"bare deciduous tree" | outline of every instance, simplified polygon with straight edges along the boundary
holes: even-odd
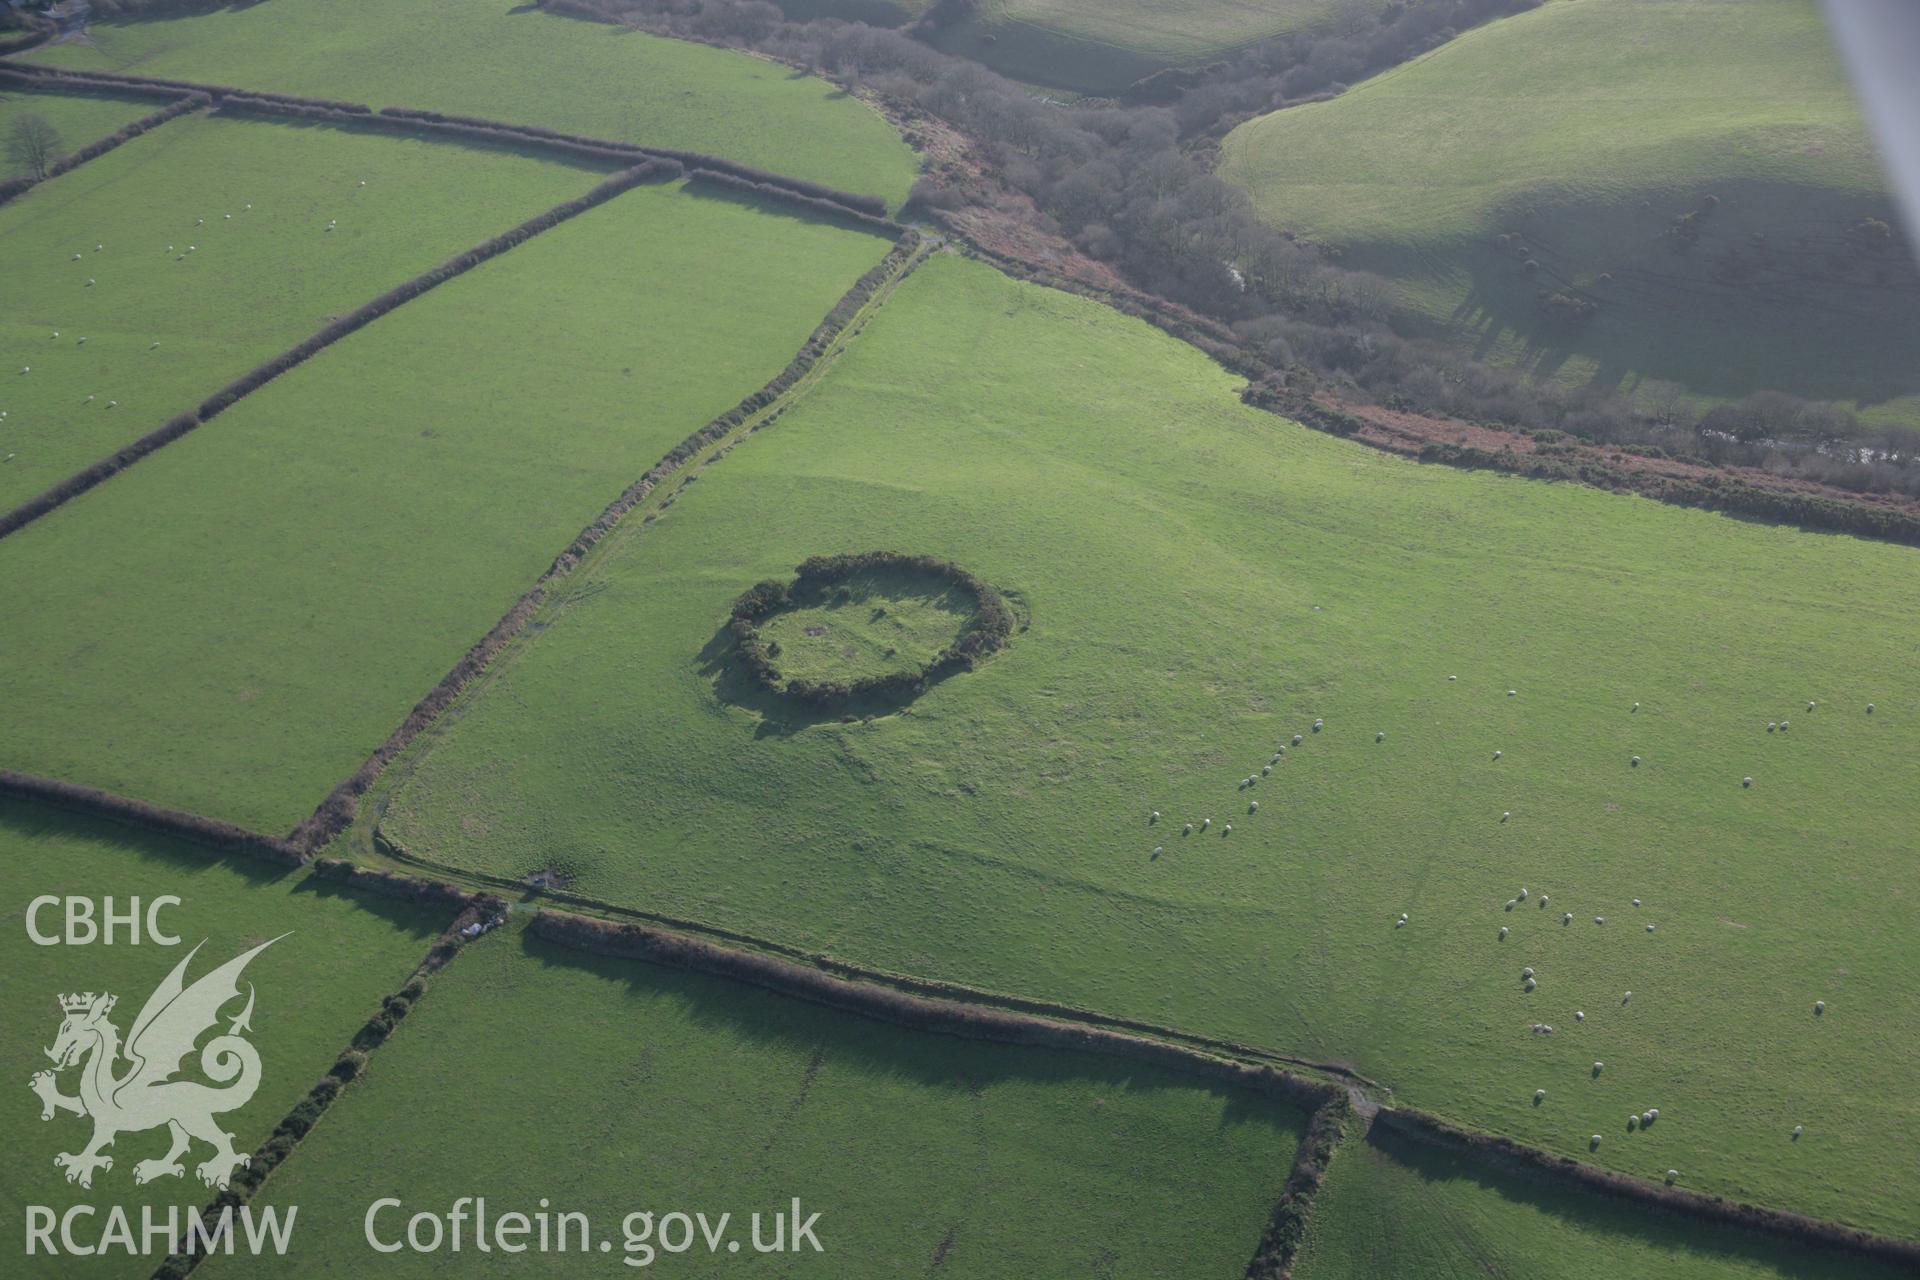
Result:
[[[40,115],[31,113],[20,116],[7,131],[6,154],[11,166],[30,175],[37,180],[44,179],[59,155],[60,137],[53,125]]]

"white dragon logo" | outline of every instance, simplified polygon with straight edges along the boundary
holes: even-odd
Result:
[[[235,1170],[250,1163],[250,1156],[234,1151],[231,1135],[220,1128],[213,1116],[244,1106],[258,1089],[262,1068],[257,1050],[239,1034],[249,1030],[255,995],[249,982],[245,1008],[231,1020],[227,1034],[214,1036],[199,1052],[200,1072],[225,1088],[214,1088],[194,1080],[173,1080],[201,1034],[219,1021],[221,1007],[239,996],[238,978],[248,963],[280,937],[254,947],[186,987],[182,977],[203,943],[195,946],[150,996],[133,1023],[123,1050],[118,1029],[107,1019],[118,997],[90,992],[59,997],[64,1018],[53,1046],[45,1051],[56,1067],[36,1073],[28,1084],[41,1100],[43,1122],[61,1111],[93,1118],[95,1129],[83,1151],[53,1157],[70,1182],[89,1188],[96,1168],[111,1171],[113,1160],[102,1152],[119,1134],[167,1126],[172,1145],[163,1157],[138,1161],[133,1170],[136,1184],[185,1173],[180,1160],[194,1138],[211,1145],[215,1153],[195,1170],[208,1187],[226,1189]],[[60,1094],[55,1073],[82,1063],[77,1097]],[[131,1066],[116,1076],[115,1064],[123,1055]]]

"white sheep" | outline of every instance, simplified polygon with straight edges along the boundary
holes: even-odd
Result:
[[[1651,1124],[1653,1119],[1652,1111],[1647,1111],[1640,1114],[1640,1123],[1643,1128]]]
[[[1656,1120],[1659,1118],[1660,1110],[1656,1107],[1651,1109],[1647,1114]]]
[[[1624,993],[1622,1004],[1624,1005],[1630,1003],[1633,993],[1629,990]]]
[[[1866,712],[1871,715],[1874,711],[1874,704],[1870,703],[1866,707]]]
[[[1498,750],[1493,753],[1493,759],[1497,761],[1502,758],[1503,752]]]
[[[1753,782],[1753,778],[1750,776],[1743,777],[1743,787],[1750,788]]]
[[[27,375],[31,372],[30,366],[24,366],[20,371],[20,375]]]
[[[84,398],[83,403],[91,403],[95,398],[94,394],[89,394]]]
[[[1510,929],[1504,926],[1499,931],[1499,937],[1503,940],[1509,935]]]
[[[1822,1015],[1826,1006],[1823,1000],[1815,1001],[1814,1012],[1816,1016]]]
[[[1777,722],[1770,722],[1768,726],[1768,732],[1773,733],[1777,731],[1778,727]]]
[[[1605,916],[1597,916],[1594,918],[1596,925],[1604,925],[1605,921]]]
[[[52,332],[50,336],[52,340],[56,340],[61,336],[58,330]]]
[[[1631,757],[1630,763],[1632,767],[1638,767],[1641,762],[1641,758],[1636,755]]]
[[[1270,776],[1272,769],[1272,765],[1268,764],[1262,768],[1262,777]]]
[[[1640,702],[1634,702],[1631,709],[1633,712],[1637,712],[1640,708]]]
[[[1224,824],[1223,831],[1223,836],[1230,835],[1233,829],[1232,824]]]
[[[1323,727],[1324,721],[1320,719],[1316,718],[1312,727],[1315,732],[1320,731]]]
[[[1203,830],[1210,828],[1213,820],[1209,817],[1203,819],[1201,826]]]
[[[1529,966],[1522,969],[1521,974],[1522,978],[1531,978],[1535,975],[1535,970]]]
[[[9,452],[3,461],[10,463],[17,455],[17,453]]]
[[[1408,922],[1405,916],[1403,916],[1396,920],[1394,927],[1399,928],[1404,927]]]
[[[1597,1148],[1602,1142],[1602,1135],[1596,1133],[1590,1136],[1590,1145]]]
[[[1550,900],[1549,895],[1543,893],[1539,897],[1539,906],[1544,909]]]
[[[1780,732],[1787,732],[1790,726],[1790,721],[1783,719],[1780,723]]]
[[[96,244],[95,248],[95,252],[103,251],[104,246],[101,244]]]
[[[1517,899],[1508,899],[1505,905],[1505,909],[1510,912],[1517,906]]]
[[[232,216],[229,212],[228,214],[223,214],[223,220],[231,220]]]
[[[85,345],[88,339],[84,336],[77,339],[76,345]]]
[[[78,253],[74,253],[71,257],[71,261],[77,261],[81,260],[82,255]]]
[[[1510,819],[1511,815],[1510,811],[1504,811],[1500,820],[1503,824]]]
[[[1646,932],[1651,933],[1655,931],[1655,925],[1649,922],[1646,926]]]
[[[1251,801],[1249,807],[1249,812],[1254,813],[1258,811],[1259,807],[1259,801]]]
[[[1597,1075],[1603,1072],[1604,1068],[1604,1062],[1596,1060],[1593,1064],[1592,1069],[1593,1074]]]
[[[1545,1025],[1543,1028],[1543,1034],[1553,1034],[1554,1029],[1551,1025]]]
[[[1546,1090],[1542,1089],[1536,1089],[1534,1096],[1536,1103],[1543,1101],[1547,1095]]]
[[[1298,746],[1304,741],[1302,735],[1294,734],[1291,740],[1291,745]]]
[[[117,407],[117,400],[109,400],[105,408],[111,409]]]
[[[1583,1022],[1585,1017],[1584,1012],[1577,1010],[1575,1013],[1576,1022]]]
[[[1449,675],[1448,678],[1449,681],[1457,681],[1457,675]]]
[[[1626,1126],[1629,1132],[1635,1131],[1639,1123],[1639,1115],[1636,1113],[1628,1116]]]
[[[1793,1127],[1792,1135],[1796,1140],[1803,1134],[1803,1127],[1797,1124]]]
[[[1156,857],[1160,856],[1164,851],[1164,846],[1156,846],[1153,851],[1153,855]]]
[[[1523,989],[1528,992],[1533,991],[1537,985],[1536,981],[1531,978],[1527,978],[1523,985]]]
[[[1809,701],[1807,705],[1807,709],[1809,712],[1815,709],[1817,703],[1814,701]]]
[[[1638,898],[1634,898],[1632,901],[1632,905],[1637,908],[1642,905],[1642,900]]]
[[[88,278],[85,283],[85,287],[93,287],[96,283],[95,279],[91,278]]]
[[[1513,689],[1508,689],[1506,696],[1511,697],[1517,696],[1517,690]]]
[[[1150,822],[1158,822],[1162,816],[1159,810],[1152,810],[1150,814]]]
[[[1679,1179],[1680,1175],[1678,1170],[1669,1168],[1666,1172],[1666,1181],[1671,1184]]]
[[[196,219],[195,226],[199,226],[204,225],[204,217]]]
[[[1384,740],[1384,732],[1376,732],[1376,743],[1383,742]]]
[[[1573,918],[1571,912],[1563,913],[1563,924],[1570,924]]]
[[[251,203],[243,204],[243,211],[250,211],[252,208]]]
[[[1190,822],[1185,824],[1183,830],[1183,834],[1191,834],[1195,826]]]
[[[1527,900],[1529,893],[1529,889],[1523,886],[1519,891],[1517,896],[1519,900],[1523,901]]]

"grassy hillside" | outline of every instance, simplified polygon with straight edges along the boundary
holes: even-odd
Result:
[[[425,294],[249,396],[221,417],[0,544],[0,641],[14,685],[0,707],[0,762],[275,831],[289,829],[366,756],[602,508],[686,436],[781,370],[837,297],[886,252],[884,239],[670,186],[631,191]]]
[[[839,956],[1354,1062],[1408,1101],[1583,1157],[1591,1132],[1611,1135],[1595,1159],[1642,1175],[1682,1166],[1694,1187],[1920,1232],[1909,1197],[1920,1156],[1884,1136],[1914,1123],[1920,1058],[1899,1036],[1920,999],[1903,975],[1920,956],[1906,918],[1911,811],[1897,778],[1919,761],[1920,556],[1915,551],[1387,457],[1241,407],[1232,378],[1184,345],[1098,306],[943,258],[911,277],[817,390],[709,472],[654,524],[625,530],[598,565],[428,745],[385,816],[386,830],[419,854],[508,876],[558,868],[580,892],[755,932]],[[735,594],[811,555],[877,546],[950,558],[1002,590],[1028,623],[1005,652],[921,696],[909,713],[855,724],[796,718],[755,698],[728,661],[723,625]],[[1618,1135],[1625,1112],[1659,1106],[1664,1119],[1645,1135]],[[1502,911],[1521,886],[1552,894],[1552,908]]]
[[[0,331],[0,455],[0,508],[11,507],[200,403],[230,381],[316,332],[330,319],[601,181],[600,172],[501,152],[265,122],[193,117],[178,119],[0,207],[0,248],[9,276]]]
[[[1116,93],[1142,78],[1167,68],[1199,65],[1259,39],[1352,21],[1364,23],[1386,6],[1383,0],[1069,0],[983,0],[978,16],[945,28],[936,43],[948,52],[971,57],[1014,79],[1099,95]]]
[[[59,155],[70,154],[134,121],[159,109],[156,105],[124,99],[15,91],[0,92],[0,181],[27,174],[4,155],[4,144],[19,118],[26,115],[38,115],[54,126],[60,138]]]
[[[35,53],[32,60],[79,69],[104,69],[368,103],[439,110],[668,147],[702,151],[853,191],[903,200],[918,168],[914,154],[879,114],[834,86],[757,58],[486,0],[332,0],[322,7],[295,0],[267,0],[190,17],[90,27],[88,44],[62,43]]]
[[[1171,1073],[1066,1053],[991,1046],[895,1029],[713,979],[596,958],[504,932],[479,942],[450,969],[264,1194],[271,1203],[300,1206],[301,1237],[281,1268],[289,1275],[335,1276],[367,1265],[362,1220],[373,1199],[402,1196],[405,1214],[483,1195],[494,1213],[541,1204],[583,1213],[628,1263],[620,1221],[629,1212],[731,1214],[734,1240],[749,1240],[751,1213],[784,1209],[798,1195],[824,1250],[757,1259],[744,1243],[739,1254],[657,1254],[660,1270],[705,1275],[772,1268],[782,1276],[1165,1276],[1165,1259],[1179,1257],[1182,1276],[1241,1276],[1285,1176],[1301,1126],[1299,1114],[1254,1096],[1220,1092]],[[475,1254],[470,1246],[459,1258],[402,1253],[381,1259],[383,1273],[524,1272],[528,1259]],[[607,1275],[607,1257],[576,1252],[541,1257],[542,1275]],[[453,1094],[477,1100],[473,1126],[452,1129],[419,1099]],[[221,1261],[209,1276],[246,1275],[248,1268]]]
[[[79,1151],[92,1131],[88,1121],[63,1112],[45,1122],[25,1084],[50,1064],[42,1050],[53,1044],[62,1018],[56,997],[75,991],[109,991],[120,998],[111,1020],[125,1036],[150,993],[196,944],[205,943],[187,972],[189,982],[262,941],[289,933],[249,964],[244,977],[256,987],[252,1040],[262,1060],[261,1086],[247,1105],[221,1117],[240,1151],[252,1152],[340,1052],[386,994],[401,986],[453,913],[429,912],[320,887],[301,873],[213,858],[196,847],[17,802],[0,801],[0,1021],[8,1028],[0,1059],[9,1097],[0,1124],[9,1159],[0,1165],[0,1246],[12,1260],[24,1257],[24,1205],[46,1205],[60,1212],[75,1204],[125,1205],[137,1227],[139,1204],[179,1204],[197,1211],[211,1196],[190,1165],[182,1176],[135,1185],[134,1166],[167,1150],[165,1130],[121,1133],[111,1150],[113,1168],[96,1173],[91,1191],[66,1183],[54,1154]],[[160,914],[161,926],[181,938],[179,946],[128,945],[123,931],[110,946],[40,946],[30,941],[25,926],[28,903],[41,895],[114,898],[116,912],[164,893],[183,899]],[[33,1262],[14,1274],[77,1276],[148,1277],[155,1261],[118,1253],[108,1258]],[[41,932],[63,932],[57,906],[36,919]],[[75,1095],[79,1067],[59,1074],[60,1092]],[[196,1143],[190,1160],[206,1160],[211,1149]]]
[[[1388,275],[1432,326],[1478,353],[1547,375],[1633,390],[1644,379],[1674,380],[1701,397],[1732,397],[1766,387],[1848,403],[1883,419],[1920,412],[1920,368],[1912,335],[1920,321],[1920,284],[1909,256],[1864,220],[1893,221],[1880,170],[1817,7],[1811,0],[1555,0],[1532,12],[1490,24],[1328,102],[1281,111],[1239,127],[1225,142],[1222,174],[1246,187],[1270,222],[1340,248],[1348,264]]]
[[[1299,1280],[1375,1280],[1379,1277],[1420,1277],[1424,1280],[1476,1280],[1488,1276],[1524,1276],[1532,1280],[1610,1280],[1625,1275],[1656,1280],[1872,1280],[1900,1273],[1824,1251],[1798,1249],[1732,1229],[1714,1229],[1501,1171],[1480,1162],[1377,1132],[1372,1141],[1352,1141],[1341,1148],[1313,1207],[1304,1244],[1292,1273]]]

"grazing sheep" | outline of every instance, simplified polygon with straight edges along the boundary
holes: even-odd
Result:
[[[1493,754],[1493,759],[1497,761],[1502,758],[1503,753],[1497,749]]]
[[[1823,1015],[1826,1006],[1823,1000],[1815,1001],[1814,1012],[1816,1016]]]
[[[84,336],[77,339],[76,345],[85,345],[88,339]]]
[[[30,373],[30,366],[23,366],[20,372],[21,375],[25,375]]]
[[[204,217],[196,219],[194,226],[199,226],[204,225]]]
[[[1503,824],[1510,819],[1511,815],[1510,811],[1504,811],[1500,820]]]
[[[1276,764],[1282,759],[1285,749],[1282,747],[1276,751],[1270,760],[1269,764]]]
[[[81,260],[82,255],[78,253],[74,253],[71,258],[72,261],[77,261]]]
[[[1407,923],[1407,919],[1403,917],[1396,920],[1394,927],[1399,928],[1404,927]]]
[[[1657,1107],[1649,1110],[1648,1114],[1652,1119],[1657,1120],[1660,1113]]]
[[[1631,709],[1633,712],[1637,712],[1640,708],[1640,703],[1634,702]]]
[[[1313,723],[1312,728],[1315,733],[1319,732],[1323,727],[1324,722],[1320,719],[1316,719]]]
[[[1747,776],[1743,778],[1743,787],[1750,788],[1753,782],[1752,776]]]
[[[1649,922],[1646,926],[1646,932],[1651,933],[1655,931],[1655,925]]]
[[[1384,740],[1384,732],[1376,732],[1376,743],[1383,742]]]
[[[117,400],[110,400],[106,406],[109,409],[117,407]]]
[[[1511,697],[1517,696],[1517,690],[1513,689],[1508,689],[1506,696]]]
[[[1164,846],[1156,846],[1153,851],[1153,855],[1156,857],[1160,856],[1164,851]]]
[[[88,278],[84,287],[94,287],[96,281],[92,278]]]
[[[1254,813],[1258,811],[1259,807],[1259,801],[1251,801],[1249,807],[1249,813]]]
[[[1223,837],[1231,834],[1233,827],[1230,823],[1223,826]]]
[[[1636,755],[1631,757],[1630,763],[1632,767],[1638,767],[1641,762],[1641,758]]]
[[[1787,732],[1790,726],[1790,721],[1783,719],[1780,723],[1780,732]]]
[[[1871,715],[1874,711],[1874,704],[1870,703],[1866,707],[1866,713]]]
[[[1534,1095],[1534,1099],[1537,1104],[1543,1101],[1547,1097],[1546,1090],[1542,1089],[1537,1089]]]
[[[1768,732],[1773,733],[1777,731],[1778,727],[1777,723],[1771,721],[1768,726]]]
[[[1545,1025],[1543,1028],[1543,1034],[1553,1034],[1554,1028],[1550,1025]]]
[[[1270,776],[1272,769],[1272,765],[1270,764],[1262,767],[1262,777]]]
[[[1535,971],[1531,966],[1522,968],[1521,975],[1524,979],[1534,977]]]
[[[1152,810],[1150,814],[1150,823],[1157,823],[1161,817],[1160,811],[1156,810]]]
[[[1634,898],[1632,901],[1632,905],[1637,908],[1642,905],[1642,900],[1638,898]]]
[[[1303,741],[1302,735],[1294,734],[1291,740],[1291,744],[1298,747]]]
[[[1548,894],[1542,894],[1539,898],[1539,905],[1541,908],[1545,908],[1550,899]]]
[[[1602,1142],[1602,1135],[1598,1134],[1593,1134],[1590,1138],[1590,1147],[1597,1148]]]
[[[52,331],[50,336],[52,340],[57,340],[60,336],[59,331]]]
[[[1605,1064],[1601,1061],[1595,1061],[1592,1066],[1592,1071],[1594,1075],[1602,1074]]]
[[[6,462],[11,462],[17,454],[9,451],[4,460],[0,460]]]
[[[1499,931],[1499,938],[1503,940],[1509,935],[1510,929],[1504,926]]]
[[[1604,925],[1605,921],[1604,916],[1597,916],[1594,918],[1596,925]]]
[[[1584,1011],[1577,1011],[1575,1013],[1576,1022],[1583,1022],[1585,1017]]]
[[[1525,980],[1523,987],[1524,991],[1531,992],[1536,988],[1537,984],[1534,979],[1530,978]]]
[[[1506,901],[1505,910],[1511,912],[1517,905],[1517,899],[1510,899]]]
[[[1563,925],[1566,925],[1570,924],[1573,918],[1571,912],[1563,913]]]
[[[1797,1140],[1802,1136],[1803,1128],[1801,1125],[1796,1124],[1793,1128],[1792,1133],[1793,1140]]]
[[[1519,891],[1517,896],[1517,900],[1524,901],[1529,897],[1529,889],[1523,886]]]
[[[1191,834],[1194,828],[1193,823],[1189,822],[1185,824],[1183,831],[1183,835]]]
[[[1212,821],[1210,817],[1204,819],[1201,825],[1203,830],[1210,828]]]
[[[1639,1123],[1639,1116],[1636,1114],[1630,1114],[1627,1119],[1626,1127],[1629,1132],[1633,1132],[1637,1127]]]
[[[91,403],[95,398],[94,394],[89,394],[84,398],[83,403]]]
[[[197,251],[197,246],[190,244],[187,248],[186,252],[190,254]]]
[[[1815,709],[1817,703],[1814,701],[1809,701],[1807,705],[1807,709],[1809,712]]]
[[[223,220],[231,220],[232,215],[229,213],[223,215]]]
[[[243,211],[250,211],[252,207],[250,203],[248,203],[243,205]]]
[[[1651,1111],[1641,1113],[1640,1118],[1640,1123],[1643,1128],[1649,1126],[1652,1122],[1654,1117]]]
[[[1622,1004],[1624,1005],[1630,1002],[1633,994],[1630,990],[1624,993]]]
[[[1449,675],[1448,678],[1449,681],[1457,681],[1457,675]]]
[[[1680,1174],[1677,1169],[1670,1169],[1666,1171],[1666,1181],[1670,1184],[1678,1180]]]

